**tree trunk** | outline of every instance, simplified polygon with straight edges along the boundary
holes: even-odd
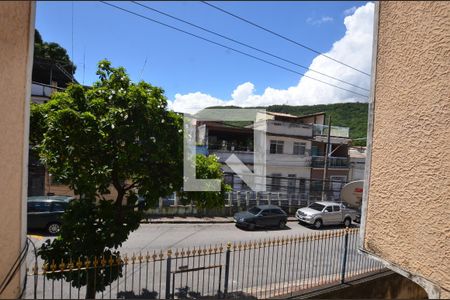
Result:
[[[89,272],[89,276],[86,287],[86,294],[85,299],[95,299],[96,295],[96,288],[94,284],[94,277],[92,277],[97,275],[93,273],[95,272],[87,271]]]

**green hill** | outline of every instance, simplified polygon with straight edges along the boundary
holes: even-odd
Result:
[[[272,105],[264,108],[268,110],[268,111],[286,113],[299,116],[322,112],[326,113],[327,118],[330,114],[332,118],[332,125],[335,126],[350,127],[350,137],[354,140],[352,145],[366,145],[366,140],[356,140],[354,139],[365,138],[367,133],[368,103],[339,103],[334,104],[314,105],[310,106],[306,105],[302,106],[278,105]],[[216,108],[238,108],[229,106],[230,107],[213,107]]]

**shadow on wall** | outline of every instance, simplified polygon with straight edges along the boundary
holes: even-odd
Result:
[[[292,298],[303,299],[428,299],[428,296],[425,290],[420,286],[411,280],[396,273],[389,271],[383,276],[375,276],[370,279],[360,280],[356,280],[336,288],[332,288],[305,296],[294,297]]]

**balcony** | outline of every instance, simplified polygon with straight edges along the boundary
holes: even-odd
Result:
[[[330,136],[336,137],[340,137],[349,138],[349,128],[347,127],[331,126],[331,129]],[[313,135],[316,136],[327,136],[328,134],[328,125],[314,124],[313,127]]]
[[[291,122],[278,121],[274,120],[267,120],[265,126],[266,124],[266,132],[273,134],[285,135],[305,137],[312,137],[312,126],[308,124],[304,124]],[[263,124],[260,122],[254,124],[253,127],[256,130],[261,130]]]
[[[33,96],[37,96],[50,98],[51,94],[55,91],[55,88],[50,87],[46,85],[41,85],[36,83],[32,83],[31,90],[31,95]]]
[[[237,156],[237,158],[245,164],[253,164],[254,160],[254,153],[250,151],[239,151],[219,150],[221,149],[213,150],[209,149],[209,154],[211,155],[213,154],[217,156],[220,163],[225,163],[226,160],[233,154]]]
[[[329,157],[328,162],[328,167],[331,168],[341,168],[346,169],[344,168],[349,168],[349,159],[346,157]],[[325,158],[324,156],[314,156],[312,157],[311,166],[313,168],[324,168],[324,164]]]

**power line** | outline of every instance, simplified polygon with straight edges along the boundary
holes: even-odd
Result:
[[[345,63],[327,55],[320,52],[310,47],[300,43],[280,34],[273,31],[255,23],[237,15],[223,9],[207,2],[205,1],[200,1],[203,3],[213,8],[231,16],[247,23],[260,29],[270,33],[281,38],[308,50],[320,55],[336,62],[340,64],[350,68],[362,74],[366,75],[370,77],[371,76],[370,74],[349,65]]]
[[[259,52],[292,64],[304,69],[309,70],[313,72],[335,80],[363,90],[369,92],[369,90],[365,88],[359,86],[326,74],[321,72],[302,65],[274,54],[260,49],[226,36],[198,25],[194,24],[190,22],[153,8],[137,2],[138,1],[130,1],[135,4],[160,14],[171,18],[184,23],[212,34],[233,42],[249,48]]]
[[[104,1],[99,1],[104,4],[126,12],[147,20],[175,30],[197,38],[203,40],[221,47],[241,54],[274,66],[296,74],[301,75],[305,77],[339,89],[358,95],[367,99],[368,96],[333,84],[320,80],[304,74],[304,73],[296,71],[278,64],[269,61],[255,56],[228,46],[219,43],[181,29],[156,20],[148,17],[126,9],[112,4]]]

